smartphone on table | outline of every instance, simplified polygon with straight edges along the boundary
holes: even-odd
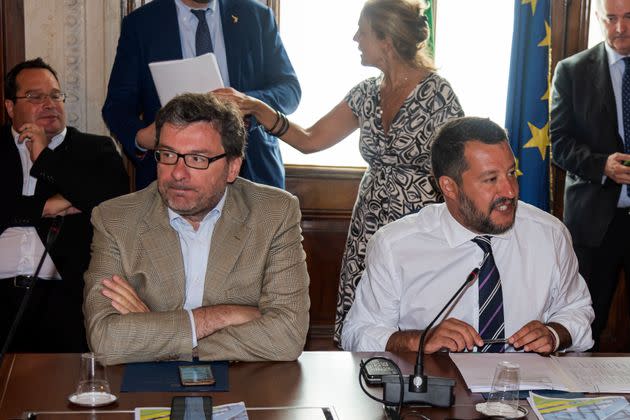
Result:
[[[201,364],[197,365],[187,365],[179,366],[180,382],[185,386],[213,385],[215,381],[210,364]]]

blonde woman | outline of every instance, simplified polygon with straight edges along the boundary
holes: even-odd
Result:
[[[244,115],[253,115],[264,128],[303,153],[316,152],[335,145],[360,128],[360,153],[368,164],[354,208],[342,263],[335,328],[335,342],[339,344],[343,320],[354,300],[354,293],[364,268],[364,260],[367,242],[380,227],[407,214],[416,212],[428,203],[441,202],[442,198],[431,177],[430,152],[433,135],[440,126],[450,119],[463,116],[462,108],[448,82],[437,74],[425,50],[429,34],[429,25],[424,15],[425,3],[419,0],[368,0],[363,7],[354,39],[358,44],[363,65],[378,68],[383,74],[365,80],[354,87],[341,102],[309,128],[304,128],[290,121],[282,114],[256,99],[242,95],[228,88],[215,92],[236,102]]]

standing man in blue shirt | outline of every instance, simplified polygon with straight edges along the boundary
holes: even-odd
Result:
[[[143,188],[156,178],[156,164],[148,150],[155,146],[154,118],[161,105],[147,64],[151,62],[188,58],[212,51],[216,56],[225,86],[261,100],[281,112],[290,114],[297,108],[301,95],[299,83],[283,45],[271,10],[255,0],[154,0],[124,18],[116,56],[109,82],[107,98],[102,111],[104,119],[111,131],[123,145],[126,153],[134,163],[136,170],[136,188]],[[270,135],[255,120],[250,120],[248,127],[248,146],[240,175],[253,181],[284,188],[284,170],[277,138]],[[201,22],[197,16],[206,17]]]

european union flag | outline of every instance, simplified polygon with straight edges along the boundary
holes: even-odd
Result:
[[[512,149],[517,159],[519,172],[520,199],[548,211],[550,191],[549,174],[549,88],[550,84],[549,67],[549,57],[551,42],[550,13],[550,0],[515,0],[514,27],[511,57],[506,116],[506,126]]]

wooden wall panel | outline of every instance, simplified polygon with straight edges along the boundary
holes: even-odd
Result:
[[[0,80],[0,95],[3,110],[0,114],[0,124],[8,123],[8,117],[4,108],[4,75],[15,65],[24,60],[24,9],[23,0],[0,0],[0,43],[1,47],[0,62],[0,69],[2,73]]]
[[[288,165],[286,171],[286,188],[300,199],[302,214],[303,243],[306,254],[310,280],[311,317],[309,336],[306,347],[309,350],[328,350],[335,349],[332,339],[339,276],[342,256],[345,244],[352,208],[356,199],[359,183],[364,171],[361,169],[297,166]]]

